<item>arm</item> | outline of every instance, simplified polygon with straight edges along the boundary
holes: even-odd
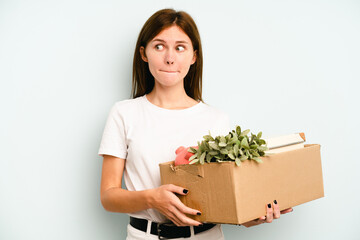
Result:
[[[105,210],[113,212],[118,212],[127,213],[139,211],[149,208],[149,190],[141,191],[129,191],[121,188],[122,178],[125,165],[125,159],[115,157],[108,155],[104,155],[102,171],[101,184],[100,192],[101,202]]]
[[[202,223],[191,219],[186,216],[185,213],[195,215],[200,211],[186,207],[174,193],[185,195],[182,188],[171,184],[165,185],[152,189],[140,191],[129,191],[121,188],[122,177],[125,165],[125,159],[123,159],[107,155],[104,155],[101,182],[100,196],[102,205],[107,211],[127,213],[135,212],[151,208],[156,209],[172,221],[178,226],[192,225],[197,226]]]

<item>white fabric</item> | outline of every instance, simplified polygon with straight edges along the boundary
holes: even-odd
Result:
[[[222,111],[201,102],[189,108],[178,110],[171,110],[162,108],[152,104],[144,95],[134,99],[129,99],[116,102],[111,109],[106,123],[98,153],[101,157],[105,154],[125,159],[124,181],[127,189],[131,191],[137,191],[159,187],[161,183],[159,167],[159,163],[171,161],[175,159],[175,150],[180,146],[197,146],[197,142],[203,141],[203,136],[208,134],[210,130],[212,136],[223,135],[227,135],[230,130],[228,115]],[[147,209],[147,210],[131,213],[130,216],[146,219],[157,222],[164,222],[167,218],[154,209]]]
[[[223,232],[221,228],[221,225],[217,224],[217,225],[210,229],[206,231],[199,233],[195,235],[193,227],[191,225],[191,237],[187,238],[176,238],[172,240],[175,240],[179,239],[194,240],[225,240]],[[147,232],[143,232],[133,227],[129,224],[128,223],[127,230],[127,236],[126,240],[139,240],[158,239],[158,236],[150,234],[150,227],[149,227],[151,223],[150,220],[148,225]]]

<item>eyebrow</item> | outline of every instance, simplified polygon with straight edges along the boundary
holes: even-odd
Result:
[[[155,42],[156,41],[165,43],[165,41],[161,39],[156,38],[158,39],[153,39],[152,42]],[[179,43],[190,44],[186,41],[182,40],[174,42],[178,44]]]

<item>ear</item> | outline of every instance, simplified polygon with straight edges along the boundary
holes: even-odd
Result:
[[[148,62],[148,60],[145,53],[145,48],[142,46],[141,45],[139,52],[140,50],[140,53],[141,57],[144,62]]]
[[[195,63],[197,59],[197,50],[195,50],[193,54],[193,58],[191,64],[191,65]]]

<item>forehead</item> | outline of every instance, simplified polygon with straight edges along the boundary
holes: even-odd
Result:
[[[181,28],[176,25],[173,25],[169,27],[164,29],[157,35],[156,35],[152,41],[158,39],[171,42],[172,41],[176,42],[177,41],[185,41],[189,43],[191,43],[191,39],[189,37]]]

